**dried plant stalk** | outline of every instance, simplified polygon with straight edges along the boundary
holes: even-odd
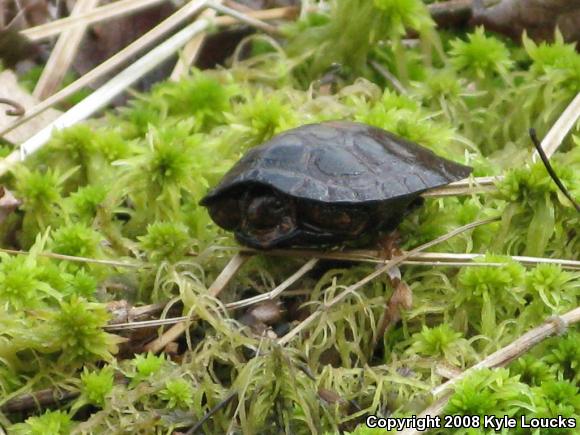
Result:
[[[69,127],[87,118],[104,107],[114,98],[140,78],[168,58],[196,35],[208,29],[212,23],[208,20],[200,19],[189,25],[155,48],[110,80],[92,94],[70,109],[57,119],[37,133],[21,145],[19,149],[13,152],[2,161],[0,161],[0,175],[4,175],[15,163],[26,160],[27,156],[37,151],[47,143],[54,131]]]
[[[87,85],[107,74],[132,57],[145,47],[172,29],[184,20],[197,12],[205,6],[205,0],[194,1],[188,3],[183,7],[157,26],[110,58],[69,85],[32,108],[28,109],[25,115],[0,130],[0,136],[2,136],[43,112],[50,107],[62,101]],[[294,17],[297,11],[296,7],[286,7],[256,11],[249,15],[255,18],[265,20],[290,19]],[[214,23],[218,26],[229,26],[239,22],[234,18],[226,16],[215,18]],[[16,154],[11,159],[19,159]],[[11,166],[12,160],[5,163]],[[0,161],[0,171],[3,166]]]
[[[208,289],[208,293],[213,297],[217,297],[219,294],[231,280],[235,275],[240,268],[251,258],[251,255],[243,254],[239,253],[234,255],[230,261],[225,267],[212,284]]]
[[[20,33],[32,41],[37,41],[48,38],[69,30],[80,24],[86,26],[109,19],[118,18],[129,14],[164,2],[166,0],[121,0],[81,14],[67,17],[23,30]]]
[[[44,112],[45,110],[69,97],[89,84],[99,79],[114,70],[148,46],[178,26],[186,20],[200,11],[205,5],[205,0],[195,0],[190,2],[136,40],[104,62],[97,66],[69,85],[35,106],[27,110],[25,115],[4,128],[0,130],[0,137],[16,128],[32,118]]]
[[[64,260],[73,262],[97,264],[116,267],[127,268],[139,268],[140,265],[133,263],[116,261],[112,260],[98,259],[66,255],[54,253],[46,252],[41,252],[35,255],[61,260]],[[2,252],[14,255],[30,255],[30,253],[26,251],[22,251],[3,248],[0,248],[0,252]]]
[[[279,256],[303,257],[335,260],[368,262],[372,263],[383,264],[388,261],[375,250],[355,250],[333,251],[326,251],[310,249],[277,249],[268,251],[268,255]],[[407,257],[401,264],[415,264],[426,263],[443,266],[458,265],[471,265],[475,264],[485,266],[500,266],[504,263],[472,263],[485,257],[481,254],[454,253],[418,252]],[[555,264],[560,265],[563,269],[576,270],[580,270],[580,261],[573,260],[535,257],[521,256],[508,256],[513,260],[528,266],[535,266],[539,264]],[[259,253],[259,251],[247,248],[242,248],[242,252]]]
[[[479,226],[493,222],[498,220],[498,217],[474,222],[463,226],[451,231],[448,233],[390,260],[383,266],[359,281],[345,289],[343,292],[336,296],[329,302],[323,306],[323,310],[326,310],[341,302],[347,297],[371,281],[387,272],[391,268],[400,264],[410,256],[427,249],[435,245],[443,242],[459,234]],[[277,341],[281,345],[286,345],[298,334],[305,329],[319,317],[323,311],[318,309],[292,330]]]
[[[41,100],[53,94],[60,85],[66,73],[69,69],[76,55],[79,46],[87,30],[87,26],[81,23],[73,28],[62,33],[52,51],[33,92],[34,96]],[[98,4],[99,0],[78,0],[75,4],[71,12],[71,17],[92,10]]]
[[[486,193],[496,189],[495,183],[502,180],[504,176],[488,176],[486,177],[477,177],[469,179],[460,180],[438,188],[432,189],[422,194],[423,197],[443,197],[450,196],[469,195],[479,193]]]
[[[541,325],[531,330],[523,335],[518,339],[496,352],[490,355],[482,361],[431,391],[434,398],[452,388],[460,381],[465,378],[478,369],[503,367],[519,357],[536,345],[556,333],[562,333],[567,326],[573,324],[580,322],[580,306],[561,316],[549,318]],[[434,417],[442,413],[452,394],[449,393],[439,399],[422,413],[417,417],[420,418],[428,416]],[[416,435],[425,432],[414,429],[407,429],[401,432],[401,435]]]
[[[194,37],[184,48],[178,59],[176,64],[171,74],[170,79],[175,81],[186,75],[190,67],[195,64],[207,35],[206,31]],[[207,9],[200,16],[203,18],[211,20],[216,19],[217,11],[213,9]]]
[[[225,305],[227,309],[237,309],[275,298],[297,281],[303,276],[315,267],[318,262],[318,258],[312,258],[306,263],[296,272],[289,277],[274,289],[269,292],[239,301],[230,303]]]
[[[262,21],[258,18],[256,18],[248,14],[243,13],[214,1],[208,1],[207,6],[217,11],[229,16],[237,21],[247,24],[260,30],[266,33],[276,35],[280,34],[278,28]]]
[[[209,287],[208,292],[215,297],[221,292],[251,256],[236,253],[215,280],[213,284]],[[175,324],[168,330],[159,337],[145,345],[144,350],[157,353],[164,349],[167,344],[172,342],[179,338],[187,329],[193,317],[189,316],[183,316],[179,322]]]

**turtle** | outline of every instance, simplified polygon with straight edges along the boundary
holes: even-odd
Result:
[[[223,229],[234,232],[236,238],[242,245],[263,250],[288,247],[325,246],[366,239],[368,235],[379,235],[394,230],[408,213],[423,203],[421,194],[426,191],[467,177],[473,168],[439,157],[429,149],[380,128],[362,123],[342,120],[335,120],[301,126],[282,132],[263,144],[251,149],[226,173],[218,184],[200,201],[200,205],[206,207],[212,220]]]

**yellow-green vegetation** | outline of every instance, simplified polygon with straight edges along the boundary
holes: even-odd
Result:
[[[465,370],[548,318],[578,307],[580,275],[552,264],[528,268],[510,259],[513,254],[577,260],[580,251],[579,214],[557,189],[540,162],[532,165],[528,128],[535,127],[542,137],[580,89],[580,55],[557,34],[554,42],[535,44],[524,35],[521,47],[477,28],[468,33],[438,32],[420,0],[339,0],[328,14],[307,15],[287,28],[278,45],[263,36],[250,39],[253,56],[226,69],[191,73],[180,81],[160,83],[116,112],[55,134],[48,146],[1,181],[23,201],[22,209],[0,224],[1,246],[28,250],[30,255],[0,254],[0,407],[17,396],[49,388],[79,392],[78,397],[45,411],[0,412],[0,424],[19,434],[65,434],[75,428],[84,433],[167,433],[185,431],[234,392],[235,397],[204,424],[205,433],[335,433],[340,429],[358,434],[379,433],[360,424],[366,414],[416,416],[430,404],[430,390],[445,381],[437,367],[448,365]],[[284,347],[241,326],[222,304],[271,290],[303,264],[303,258],[257,256],[247,263],[217,301],[207,289],[236,250],[232,236],[216,227],[198,202],[245,151],[280,132],[303,124],[338,118],[358,120],[382,127],[474,168],[474,176],[505,174],[494,192],[429,200],[400,225],[404,248],[412,248],[470,222],[496,216],[502,219],[459,235],[433,248],[440,252],[487,254],[477,267],[401,266],[403,278],[413,291],[413,308],[402,311],[402,320],[374,344],[384,306],[393,291],[386,277],[377,279],[340,304],[324,310],[318,321]],[[504,369],[479,371],[459,384],[445,412],[466,415],[580,417],[580,331],[573,325],[564,336],[552,337]],[[105,303],[122,298],[135,305],[169,302],[195,318],[179,347],[180,358],[150,354],[116,356],[122,339],[103,329],[110,318]],[[289,306],[294,300],[313,311],[374,270],[366,263],[332,263],[308,275],[298,285],[307,295],[281,298]],[[557,173],[574,197],[580,198],[580,137],[577,127],[552,158]],[[42,256],[45,252],[130,263],[133,268],[87,262],[74,262]],[[337,91],[329,94],[316,81],[341,63],[331,79]],[[404,87],[404,93],[370,66],[372,62],[391,72]],[[336,392],[340,400],[322,400],[320,389]],[[418,44],[403,39],[409,28],[418,36]]]

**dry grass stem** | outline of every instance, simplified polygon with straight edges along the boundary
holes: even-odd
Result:
[[[233,278],[238,271],[251,257],[251,255],[236,253],[232,258],[208,289],[208,293],[213,297],[217,297],[225,287]]]
[[[580,116],[580,91],[557,120],[541,142],[542,149],[544,150],[547,157],[551,157],[556,151],[572,128],[573,128]],[[538,159],[539,155],[537,151],[534,151],[532,158],[534,162]]]
[[[69,85],[35,106],[27,110],[25,115],[4,128],[0,130],[0,136],[2,136],[43,112],[50,107],[64,100],[91,83],[101,78],[123,64],[145,48],[178,26],[186,20],[200,11],[205,5],[205,0],[195,0],[190,2],[126,47],[121,50],[106,61],[97,66]]]
[[[465,378],[478,369],[503,367],[519,357],[528,351],[533,347],[547,338],[557,333],[563,333],[567,326],[580,322],[580,306],[562,315],[549,318],[541,325],[524,334],[520,338],[487,357],[479,363],[464,371],[460,374],[432,390],[432,395],[436,397],[446,392],[448,393],[439,399],[422,413],[418,417],[432,416],[433,417],[442,413],[451,395],[448,390],[454,387],[457,383]],[[415,435],[425,432],[412,429],[408,429],[401,432],[401,435]]]
[[[185,47],[184,47],[170,76],[170,79],[175,81],[180,79],[188,73],[190,67],[195,64],[207,35],[206,31],[194,37]],[[204,19],[214,20],[217,14],[217,11],[213,9],[207,9],[201,13],[200,17]]]
[[[79,46],[86,32],[87,28],[85,24],[79,23],[77,26],[61,33],[42,72],[33,92],[34,97],[42,100],[53,94],[60,86],[76,55]],[[99,0],[79,0],[75,3],[70,16],[78,15],[89,11],[95,8],[98,4]]]
[[[284,291],[315,267],[318,262],[318,258],[312,258],[297,271],[275,288],[269,292],[240,301],[229,303],[224,306],[228,309],[237,309],[268,300],[271,300],[277,297]]]
[[[77,17],[68,17],[39,26],[23,30],[21,33],[33,41],[36,41],[57,35],[66,30],[72,28],[81,22],[87,25],[93,24],[114,17],[118,17],[129,14],[131,12],[153,6],[165,0],[122,0],[112,4],[95,9],[89,13],[80,15]],[[254,18],[261,20],[286,20],[293,19],[299,14],[299,9],[294,6],[283,7],[252,11],[245,14],[247,17]],[[228,26],[233,24],[240,23],[238,19],[228,16],[219,17],[216,21],[216,26]]]
[[[57,35],[70,29],[80,24],[87,26],[99,22],[110,19],[118,18],[143,9],[165,2],[167,0],[122,0],[99,7],[84,13],[67,17],[23,30],[20,33],[32,41],[37,41]]]
[[[38,256],[51,258],[59,260],[64,260],[73,262],[84,263],[97,264],[116,267],[127,268],[138,268],[141,266],[138,264],[126,262],[121,262],[112,260],[98,259],[66,255],[54,253],[46,252],[41,252],[36,254]],[[22,251],[3,248],[0,248],[0,252],[7,253],[13,255],[30,255],[30,252],[26,251]]]
[[[469,178],[455,182],[449,184],[438,188],[432,189],[422,194],[423,197],[436,197],[459,196],[490,192],[496,189],[495,183],[502,180],[504,176],[488,176],[486,177],[476,177],[471,179]]]
[[[37,133],[21,145],[19,149],[8,155],[0,164],[0,176],[7,172],[15,163],[23,161],[31,154],[39,150],[48,142],[54,131],[69,127],[89,117],[99,110],[103,108],[114,98],[158,65],[166,60],[196,35],[208,29],[212,25],[210,21],[201,19],[192,23],[156,47],[110,80],[92,94],[70,109],[57,119]]]
[[[250,257],[250,256],[239,253],[236,253],[208,289],[209,294],[215,297],[221,292]],[[170,329],[164,332],[161,336],[145,345],[144,350],[157,353],[164,349],[166,345],[178,339],[187,329],[193,317],[189,316],[182,316],[178,322],[168,322],[175,323]],[[119,324],[114,326],[127,326]]]
[[[205,1],[191,1],[157,26],[113,56],[69,85],[32,108],[28,109],[25,115],[4,128],[0,130],[0,136],[4,135],[56,104],[62,101],[84,87],[115,69],[148,45],[175,27],[190,16],[196,13],[205,6]],[[263,20],[290,19],[294,18],[297,12],[297,7],[285,7],[256,11],[248,15]],[[214,20],[215,26],[228,26],[238,23],[237,19],[227,16],[221,16]],[[5,164],[9,166],[19,159],[15,153]],[[3,164],[0,161],[0,172]]]
[[[490,355],[480,362],[469,369],[464,371],[458,376],[432,390],[432,394],[436,397],[453,386],[476,370],[483,368],[493,368],[505,366],[525,353],[534,346],[555,333],[562,333],[568,325],[574,324],[580,322],[580,306],[562,315],[551,317],[541,325],[524,334],[520,338],[494,353]]]
[[[277,27],[271,25],[262,21],[258,18],[256,18],[248,14],[243,13],[236,10],[223,5],[223,4],[211,0],[206,3],[208,7],[230,17],[231,17],[240,22],[256,28],[266,33],[273,35],[279,35],[280,33]]]
[[[493,222],[498,220],[498,218],[492,218],[471,223],[458,228],[448,233],[409,251],[388,261],[386,264],[356,283],[348,287],[341,293],[335,297],[321,308],[315,311],[307,318],[292,330],[278,340],[279,345],[284,345],[288,343],[303,330],[305,329],[319,317],[323,311],[328,309],[339,303],[365,285],[376,278],[382,275],[394,266],[401,264],[406,259],[410,256],[443,242],[459,234],[479,226]]]
[[[365,262],[383,264],[387,262],[380,254],[377,250],[358,250],[330,251],[299,249],[278,249],[269,251],[265,255],[279,256],[302,257],[335,260]],[[501,266],[505,263],[477,263],[477,261],[483,259],[484,255],[480,254],[460,253],[419,252],[409,256],[400,264],[429,264],[441,266],[461,265],[462,266]],[[574,270],[580,270],[580,261],[572,260],[522,256],[508,256],[513,260],[528,266],[535,266],[539,264],[555,264],[560,265],[563,269]],[[262,252],[247,248],[242,248],[242,252],[258,254],[265,254]]]

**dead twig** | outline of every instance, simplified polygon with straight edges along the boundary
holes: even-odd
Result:
[[[8,400],[0,406],[0,412],[9,413],[26,412],[35,409],[44,409],[50,406],[54,406],[73,399],[79,396],[80,392],[78,391],[71,391],[59,389],[45,389],[33,393],[29,393],[18,396]]]
[[[275,249],[268,251],[267,255],[278,256],[303,257],[347,261],[367,262],[372,263],[383,264],[388,261],[375,250],[358,250],[328,251],[309,249]],[[401,264],[419,264],[443,266],[481,266],[496,267],[503,266],[505,263],[484,263],[479,261],[486,257],[481,254],[459,253],[417,252],[419,253],[409,255]],[[555,264],[560,265],[563,269],[580,270],[580,261],[564,259],[560,259],[520,256],[509,256],[509,258],[526,266],[535,266],[539,264]],[[256,254],[261,252],[248,248],[242,248],[242,252],[252,253]]]
[[[156,5],[164,2],[166,0],[121,0],[116,2],[99,7],[86,12],[73,15],[37,26],[22,30],[20,33],[25,36],[31,41],[36,41],[43,40],[69,30],[80,24],[86,26],[110,19],[118,18]]]
[[[216,298],[219,294],[231,280],[242,266],[246,263],[250,256],[239,253],[236,253],[215,280],[208,290],[209,294]],[[193,316],[184,316],[181,321],[175,324],[168,330],[159,337],[145,345],[144,350],[156,353],[160,352],[167,344],[174,341],[184,333],[189,325],[189,321],[193,320]],[[123,329],[118,327],[120,325],[111,325],[117,329]],[[106,329],[111,330],[111,328]]]
[[[442,414],[444,409],[448,402],[452,394],[447,391],[454,387],[457,383],[464,379],[475,371],[484,368],[492,368],[503,367],[519,357],[528,351],[533,347],[547,338],[557,333],[563,333],[568,325],[574,324],[580,322],[580,306],[570,311],[563,315],[549,318],[541,325],[526,333],[516,340],[505,347],[490,355],[480,362],[472,367],[432,390],[431,393],[435,398],[443,393],[447,393],[419,415],[418,418],[429,416],[433,417]],[[401,435],[415,435],[425,432],[414,429],[407,429],[401,432]]]
[[[346,288],[343,292],[336,296],[330,301],[314,312],[291,331],[279,339],[278,344],[283,345],[288,344],[292,339],[309,326],[321,315],[323,311],[333,307],[365,285],[383,274],[393,267],[398,265],[411,255],[418,253],[470,229],[499,220],[499,218],[492,218],[474,222],[456,229],[446,234],[409,251],[388,261],[386,264],[356,283]]]
[[[318,262],[318,258],[312,258],[297,271],[268,293],[262,294],[243,300],[226,304],[225,307],[232,310],[256,304],[264,301],[271,300],[277,297],[285,290],[293,284],[299,279],[315,267]]]
[[[48,252],[42,252],[35,254],[42,257],[46,257],[54,259],[63,260],[81,263],[86,263],[97,264],[116,267],[129,268],[137,268],[142,267],[138,264],[125,262],[121,262],[112,260],[98,259],[84,257],[80,257],[60,254]],[[30,255],[30,252],[26,251],[22,251],[9,249],[5,248],[0,248],[0,252],[15,255]]]
[[[249,14],[243,13],[217,2],[209,0],[207,4],[208,7],[233,18],[237,21],[248,25],[258,29],[268,34],[275,35],[281,35],[280,30],[276,27],[264,22],[258,18],[253,17]]]
[[[73,61],[83,37],[88,27],[83,24],[76,25],[76,27],[61,33],[59,39],[54,47],[38,81],[33,92],[33,96],[41,100],[54,93],[61,83],[65,75]],[[71,12],[71,17],[91,10],[98,4],[99,0],[77,0]]]
[[[192,65],[194,65],[199,55],[207,36],[207,32],[203,32],[195,37],[184,47],[170,76],[170,80],[177,80],[186,75]],[[204,19],[214,20],[217,14],[217,11],[213,9],[208,9],[201,13],[200,17]]]

